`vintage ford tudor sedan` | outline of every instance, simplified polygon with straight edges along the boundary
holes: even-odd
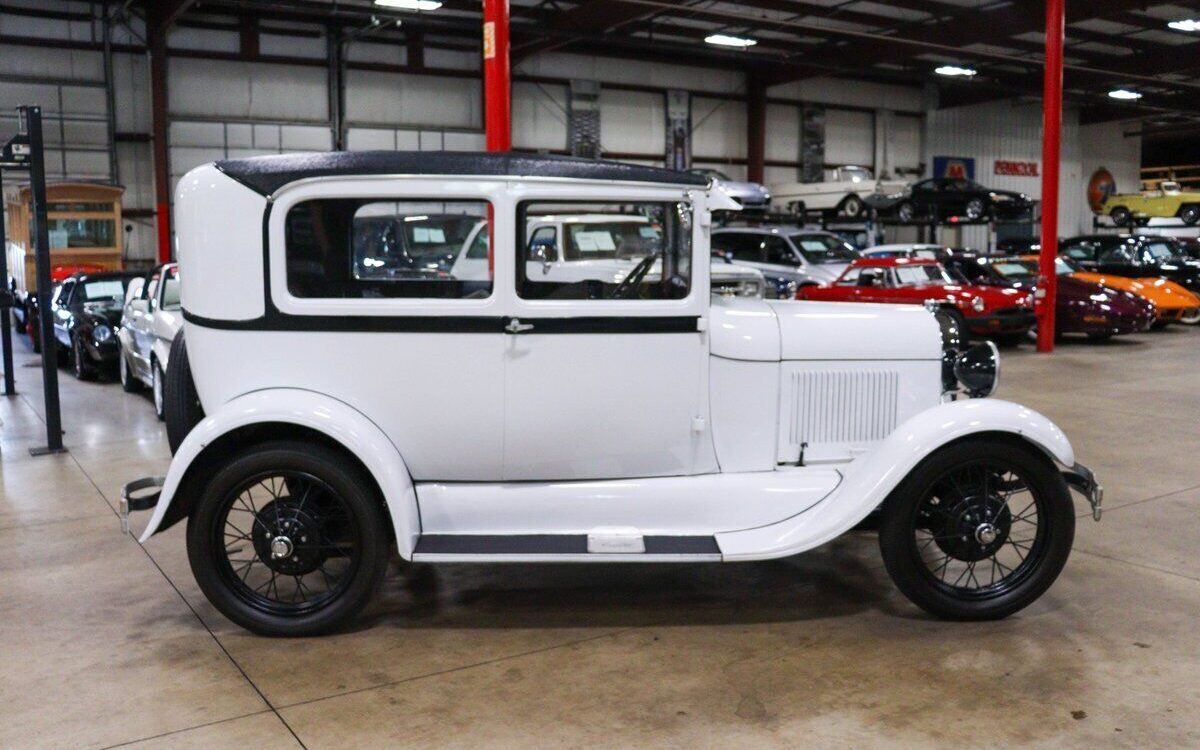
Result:
[[[502,154],[386,152],[261,157],[200,166],[179,181],[176,206],[186,356],[171,356],[168,399],[192,399],[190,382],[205,414],[180,443],[165,479],[133,483],[122,496],[126,509],[154,509],[143,540],[186,518],[188,555],[199,586],[221,612],[253,632],[281,635],[322,633],[342,625],[367,603],[393,553],[416,562],[734,562],[786,557],[823,545],[879,510],[881,554],[894,581],[916,604],[940,616],[962,619],[998,618],[1019,610],[1048,590],[1073,546],[1075,514],[1068,486],[1080,488],[1098,514],[1101,492],[1063,433],[1042,415],[1020,405],[986,398],[999,373],[993,345],[965,346],[950,319],[919,306],[857,305],[710,295],[710,213],[736,207],[702,176],[608,162]],[[488,275],[465,282],[451,274],[375,276],[356,263],[355,217],[390,213],[403,219],[455,213],[488,226]],[[596,221],[570,227],[571,253],[633,260],[618,279],[603,262],[597,275],[544,273],[527,259],[538,228],[555,215],[636,216],[635,231],[608,232]],[[418,241],[443,242],[430,228]]]

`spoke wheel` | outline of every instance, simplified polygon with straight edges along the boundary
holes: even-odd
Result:
[[[224,522],[213,526],[212,548],[221,557],[216,563],[227,584],[248,606],[276,615],[292,616],[314,611],[343,593],[361,561],[362,543],[345,502],[323,481],[303,471],[263,472],[244,481],[227,494],[220,512]]]
[[[197,478],[192,486],[181,487],[176,502],[195,496],[188,521],[188,554],[194,576],[206,597],[223,615],[254,633],[278,636],[305,636],[326,633],[343,627],[367,604],[385,572],[390,550],[390,525],[371,477],[345,454],[315,442],[281,441],[245,447],[214,468],[210,478]]]
[[[884,503],[879,542],[887,569],[899,589],[914,603],[933,614],[950,619],[995,619],[1007,616],[1030,604],[1049,588],[1066,563],[1073,542],[1075,518],[1069,491],[1058,469],[1035,447],[1002,438],[981,437],[960,441],[937,451],[909,473]]]

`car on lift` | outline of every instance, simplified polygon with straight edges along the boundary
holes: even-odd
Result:
[[[1072,270],[1062,259],[1056,259],[1055,335],[1080,334],[1094,340],[1105,340],[1114,336],[1142,332],[1151,327],[1158,315],[1155,306],[1143,297],[1100,284],[1071,277]],[[969,283],[980,286],[1002,286],[1029,291],[1035,294],[1035,314],[1045,300],[1037,293],[1041,277],[1037,258],[1016,258],[1001,254],[985,254],[966,251],[952,251],[942,258],[942,262],[951,273]]]
[[[826,170],[825,179],[819,182],[787,182],[773,185],[771,189],[776,201],[783,204],[794,213],[818,212],[830,216],[836,216],[849,220],[862,220],[869,213],[868,201],[876,194],[887,194],[903,191],[907,183],[903,180],[876,179],[872,170],[862,166],[845,165]]]
[[[739,205],[738,211],[747,214],[764,214],[770,210],[772,196],[769,190],[760,183],[749,181],[736,181],[720,170],[710,168],[698,167],[690,169],[689,173],[712,180],[719,189],[723,191]]]
[[[1061,278],[1069,278],[1100,285],[1132,294],[1153,305],[1155,313],[1153,328],[1161,328],[1172,323],[1191,325],[1200,324],[1200,296],[1169,280],[1159,277],[1133,278],[1083,270],[1069,255],[1059,255],[1056,261]],[[1037,262],[1038,256],[1021,256],[1021,260]]]
[[[172,342],[182,327],[183,322],[180,298],[180,279],[178,263],[169,263],[158,266],[146,276],[133,279],[128,286],[117,338],[119,347],[118,364],[120,382],[125,392],[136,392],[144,386],[151,388],[155,412],[159,419],[164,419],[165,397],[165,374],[168,368]]]
[[[881,557],[897,586],[918,605],[942,617],[971,620],[1006,617],[1043,595],[1067,563],[1076,517],[1069,487],[1078,488],[1098,514],[1102,492],[1060,429],[1033,409],[994,399],[999,359],[993,344],[966,345],[949,317],[924,308],[750,299],[709,294],[712,212],[734,210],[737,204],[697,175],[605,161],[515,153],[388,152],[281,155],[205,164],[180,180],[174,202],[185,321],[168,374],[188,372],[206,416],[188,428],[164,479],[138,480],[123,490],[121,512],[154,508],[142,540],[185,520],[189,562],[202,592],[224,616],[259,634],[305,636],[343,627],[370,599],[394,555],[415,563],[699,563],[778,559],[824,545],[879,509]],[[456,201],[460,212],[495,228],[488,296],[465,297],[459,280],[355,279],[352,216],[379,203],[415,213],[433,196]],[[549,281],[527,258],[529,216],[550,216],[567,204],[579,213],[648,216],[663,232],[619,282],[607,273]],[[293,222],[319,229],[307,235],[288,231]]]
[[[1200,191],[1183,190],[1179,182],[1172,180],[1161,181],[1157,188],[1136,193],[1108,195],[1101,205],[1100,212],[1109,216],[1115,225],[1122,227],[1144,226],[1153,218],[1179,218],[1186,226],[1193,226],[1200,222]]]
[[[81,380],[94,379],[99,371],[116,364],[118,351],[117,335],[128,284],[140,274],[127,271],[110,272],[75,274],[63,280],[54,290],[49,307],[59,363],[70,363],[76,377]]]
[[[1200,293],[1200,263],[1183,256],[1176,242],[1172,238],[1149,235],[1096,235],[1077,236],[1060,241],[1060,253],[1068,257],[1084,271],[1137,279],[1158,277],[1174,282],[1194,293]]]
[[[983,222],[995,220],[1016,220],[1030,217],[1035,202],[1023,193],[988,188],[968,178],[930,178],[916,182],[897,195],[873,198],[876,207],[903,223],[930,221],[938,222],[953,219],[971,222]]]
[[[789,226],[764,225],[745,227],[728,227],[713,229],[711,237],[711,246],[714,257],[735,265],[742,265],[762,272],[778,297],[791,299],[799,287],[832,282],[846,269],[850,262],[860,257],[860,252],[842,238],[832,233]]]
[[[982,286],[958,282],[950,276],[938,261],[924,258],[872,258],[855,260],[834,283],[826,286],[800,288],[797,299],[829,301],[876,303],[932,306],[942,310],[964,334],[993,339],[1007,345],[1013,345],[1022,340],[1035,324],[1033,296],[1028,290]]]

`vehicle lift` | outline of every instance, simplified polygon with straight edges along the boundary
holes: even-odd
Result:
[[[3,170],[27,171],[30,181],[33,214],[36,269],[36,285],[39,308],[38,320],[42,345],[42,364],[46,433],[46,445],[29,449],[32,456],[66,452],[62,439],[61,415],[58,382],[58,369],[52,317],[47,308],[52,291],[41,110],[39,106],[24,105],[17,108],[19,117],[18,133],[0,148],[0,196],[3,192]],[[14,299],[8,280],[8,260],[6,251],[0,254],[0,278],[4,281],[0,294],[0,344],[3,362],[5,396],[16,396],[12,343],[11,309]],[[0,237],[4,237],[4,212],[0,210]]]

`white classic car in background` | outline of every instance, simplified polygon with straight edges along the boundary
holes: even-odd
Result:
[[[791,182],[772,185],[770,189],[776,203],[797,213],[818,212],[833,214],[850,219],[862,218],[868,209],[867,199],[874,194],[892,194],[903,190],[907,183],[902,180],[876,179],[869,168],[858,166],[843,166],[828,170],[824,181],[812,183]]]
[[[163,420],[165,400],[165,374],[169,365],[171,344],[183,325],[180,301],[180,277],[178,263],[168,263],[157,268],[145,278],[133,279],[128,288],[118,337],[120,349],[118,364],[121,385],[128,392],[138,391],[143,385],[152,389],[155,412]]]
[[[731,210],[734,202],[695,175],[601,161],[526,155],[435,152],[336,152],[229,160],[197,168],[180,179],[175,199],[184,306],[184,352],[172,358],[172,380],[187,362],[205,413],[180,444],[165,478],[131,482],[122,494],[122,512],[153,509],[143,540],[187,518],[188,557],[200,588],[219,611],[254,633],[312,635],[344,626],[370,599],[394,554],[413,562],[733,562],[787,557],[823,545],[879,510],[881,555],[896,585],[916,604],[946,618],[983,619],[1007,616],[1040,597],[1058,576],[1071,550],[1076,514],[1067,484],[1082,489],[1098,513],[1101,492],[1061,431],[1042,415],[1016,404],[985,398],[995,388],[999,356],[989,343],[967,348],[948,318],[918,307],[766,300],[710,295],[709,238],[714,210]],[[354,217],[391,211],[399,225],[421,222],[435,201],[440,211],[492,224],[491,272],[470,284],[440,269],[431,275],[376,277],[359,273]],[[561,214],[645,217],[662,231],[618,281],[604,265],[590,275],[529,260],[534,218]]]

